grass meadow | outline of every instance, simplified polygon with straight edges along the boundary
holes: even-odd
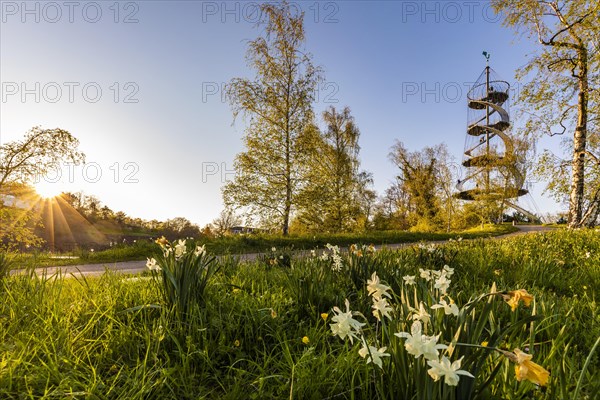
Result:
[[[596,297],[600,288],[600,230],[558,231],[494,240],[450,241],[442,245],[421,245],[394,251],[375,251],[360,244],[342,255],[331,245],[325,254],[295,260],[286,249],[275,249],[253,263],[239,263],[234,256],[216,259],[193,242],[165,244],[150,264],[151,271],[141,276],[127,277],[109,273],[94,279],[30,275],[5,277],[0,284],[0,398],[7,399],[372,399],[597,399],[600,392],[600,313]],[[524,359],[519,350],[533,356]]]
[[[324,246],[328,243],[341,246],[348,246],[354,243],[370,243],[378,245],[383,244],[416,242],[425,240],[429,241],[455,239],[461,237],[467,239],[502,235],[519,230],[508,223],[502,225],[486,225],[482,228],[478,227],[463,231],[458,231],[446,233],[398,231],[380,231],[356,233],[301,235],[292,235],[285,237],[280,235],[258,234],[231,235],[212,238],[204,237],[198,242],[204,245],[209,252],[216,255],[254,253],[262,252],[273,247],[303,250],[311,249]],[[44,267],[49,266],[71,265],[139,260],[144,260],[157,249],[152,239],[146,238],[139,238],[135,242],[121,243],[114,243],[110,248],[105,248],[81,247],[68,252],[56,253],[45,251],[34,251],[12,254],[14,268]]]

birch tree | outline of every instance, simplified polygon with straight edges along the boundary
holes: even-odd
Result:
[[[518,101],[525,121],[525,132],[534,135],[545,133],[552,135],[571,135],[566,147],[571,151],[568,167],[570,178],[568,184],[569,226],[579,227],[594,215],[600,195],[597,190],[587,190],[585,186],[591,184],[586,177],[586,165],[598,159],[598,154],[592,153],[588,143],[598,133],[600,88],[600,3],[596,0],[523,0],[511,1],[493,0],[492,4],[496,12],[503,14],[505,24],[540,44],[540,49],[517,74],[517,78],[526,81]],[[553,180],[557,177],[551,177],[550,187],[564,185]],[[566,166],[562,160],[554,166]]]
[[[289,234],[290,218],[297,209],[299,200],[298,194],[306,182],[307,171],[318,133],[315,126],[312,106],[321,71],[312,64],[311,55],[305,52],[305,36],[302,13],[294,13],[287,1],[280,4],[265,3],[260,6],[266,23],[263,35],[248,43],[247,64],[257,73],[254,79],[234,78],[227,87],[227,95],[233,110],[235,119],[241,113],[247,120],[247,127],[244,138],[245,151],[235,157],[236,178],[223,188],[224,204],[249,209],[251,213],[265,221],[276,221],[283,235]]]

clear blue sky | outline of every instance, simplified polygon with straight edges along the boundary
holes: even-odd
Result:
[[[88,166],[72,168],[73,183],[67,169],[63,170],[62,188],[96,195],[108,206],[137,217],[162,220],[182,215],[201,225],[209,223],[222,209],[220,189],[224,180],[232,178],[233,157],[242,149],[243,123],[233,121],[229,105],[222,100],[220,87],[234,77],[254,77],[245,62],[246,43],[262,33],[256,26],[256,2],[149,1],[119,2],[110,1],[65,3],[5,1],[1,2],[0,53],[0,79],[2,83],[2,102],[0,106],[0,139],[2,143],[21,137],[31,126],[58,127],[71,131],[81,142],[80,148],[87,154]],[[304,1],[291,3],[306,13],[307,50],[312,53],[314,63],[323,67],[326,75],[315,109],[318,113],[330,105],[350,107],[361,132],[362,166],[374,174],[376,189],[382,194],[396,173],[386,157],[396,138],[414,150],[445,141],[451,152],[460,162],[465,139],[467,111],[465,98],[469,84],[475,81],[485,66],[482,50],[492,53],[491,64],[498,74],[513,84],[515,70],[527,62],[527,54],[535,51],[535,45],[526,39],[518,40],[512,31],[503,27],[487,1]],[[559,206],[540,195],[543,184],[535,184],[533,199],[543,211],[557,211]],[[556,140],[542,140],[537,151],[549,146],[559,148]]]

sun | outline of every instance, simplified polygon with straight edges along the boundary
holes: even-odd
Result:
[[[49,199],[54,198],[58,196],[66,190],[64,184],[61,182],[49,182],[42,180],[34,184],[35,192],[41,197],[45,199]]]

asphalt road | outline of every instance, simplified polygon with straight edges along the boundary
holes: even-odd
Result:
[[[35,269],[36,274],[50,276],[56,274],[68,277],[74,276],[77,277],[83,276],[88,277],[99,276],[103,274],[107,271],[113,271],[120,274],[139,274],[147,270],[146,265],[146,261],[129,261],[125,262],[121,262],[97,264],[87,264],[67,266],[45,267]],[[535,225],[524,225],[517,228],[521,229],[517,232],[493,237],[490,239],[499,239],[531,233],[537,233],[550,230],[553,228]],[[398,249],[416,245],[417,243],[412,242],[410,243],[389,244],[374,246],[378,249]],[[241,261],[252,261],[264,253],[251,253],[239,255]],[[25,273],[25,270],[13,270],[10,274],[20,274]],[[433,241],[427,243],[434,244],[440,244],[448,241]],[[299,251],[300,255],[308,255],[310,251]]]

